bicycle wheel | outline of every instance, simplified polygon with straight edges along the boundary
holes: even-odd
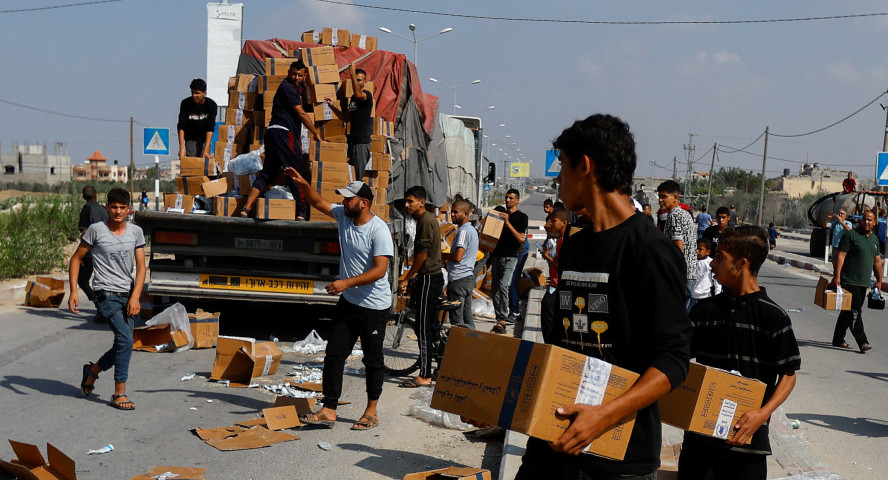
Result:
[[[419,368],[419,350],[414,319],[408,315],[406,311],[402,311],[391,316],[386,326],[383,348],[384,371],[393,376],[402,376],[410,374]]]

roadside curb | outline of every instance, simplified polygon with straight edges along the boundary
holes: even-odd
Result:
[[[24,302],[25,294],[26,281],[22,281],[6,285],[0,286],[0,303],[5,304],[20,304]]]
[[[799,268],[813,271],[824,274],[832,274],[832,269],[828,266],[818,263],[807,257],[779,251],[773,251],[768,254],[768,258],[780,265],[790,265]]]

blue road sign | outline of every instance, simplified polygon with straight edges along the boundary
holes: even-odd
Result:
[[[881,152],[877,154],[877,159],[876,180],[878,186],[888,186],[888,152]]]
[[[545,177],[557,177],[560,173],[560,163],[558,159],[559,152],[555,150],[546,150],[545,169]]]
[[[149,128],[147,127],[143,129],[144,144],[143,142],[143,154],[148,155],[170,155],[170,130],[167,128]]]

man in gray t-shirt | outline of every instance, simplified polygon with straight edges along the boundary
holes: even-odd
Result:
[[[457,200],[451,208],[451,217],[454,223],[459,226],[455,235],[449,256],[446,263],[448,275],[447,296],[450,301],[458,300],[463,304],[459,307],[449,312],[450,323],[454,326],[459,326],[475,329],[472,306],[472,296],[475,285],[475,278],[473,272],[478,250],[478,233],[468,220],[470,212],[470,204],[464,200]]]
[[[95,295],[94,302],[99,314],[106,319],[114,335],[113,346],[101,356],[97,362],[85,364],[82,369],[81,390],[85,397],[91,394],[99,374],[114,366],[115,392],[112,396],[111,405],[122,410],[132,410],[136,407],[126,394],[126,384],[133,345],[133,332],[135,317],[140,311],[140,294],[144,285],[146,269],[144,251],[145,239],[141,228],[126,221],[132,203],[128,191],[118,188],[110,190],[107,196],[108,221],[91,224],[83,234],[80,245],[72,256],[69,265],[69,279],[71,287],[68,304],[72,312],[78,313],[79,299],[76,281],[83,257],[88,253],[92,254],[94,266],[93,290]],[[136,278],[132,279],[132,269],[136,266]]]

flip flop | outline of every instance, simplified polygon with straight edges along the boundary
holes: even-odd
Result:
[[[498,323],[494,325],[490,332],[491,333],[502,334],[506,334],[506,325],[505,321],[499,321]]]
[[[851,345],[846,342],[844,342],[840,344],[833,344],[834,347],[846,349],[850,349],[852,348]]]
[[[110,405],[120,410],[134,410],[135,406],[133,402],[129,400],[127,394],[123,393],[118,395],[112,395],[112,401],[108,403],[110,403]],[[116,401],[122,398],[126,398],[126,400]]]
[[[326,428],[333,428],[335,425],[335,420],[331,420],[324,418],[320,417],[317,413],[310,413],[312,414],[307,414],[301,417],[300,421],[306,424],[316,426],[320,426]]]
[[[249,210],[245,208],[241,208],[238,213],[238,216],[242,218],[249,218],[250,211]]]
[[[401,388],[428,388],[433,387],[433,384],[423,384],[419,383],[414,379],[412,378],[405,381],[398,385]]]
[[[99,377],[91,371],[91,367],[94,365],[91,361],[90,363],[84,365],[82,370],[83,374],[81,384],[81,390],[84,396],[88,398],[95,388],[95,381],[90,385],[86,383],[89,377],[93,377],[97,381]]]
[[[364,415],[356,422],[355,422],[351,428],[351,430],[358,430],[360,431],[372,429],[378,425],[379,421],[378,417],[373,415]]]

